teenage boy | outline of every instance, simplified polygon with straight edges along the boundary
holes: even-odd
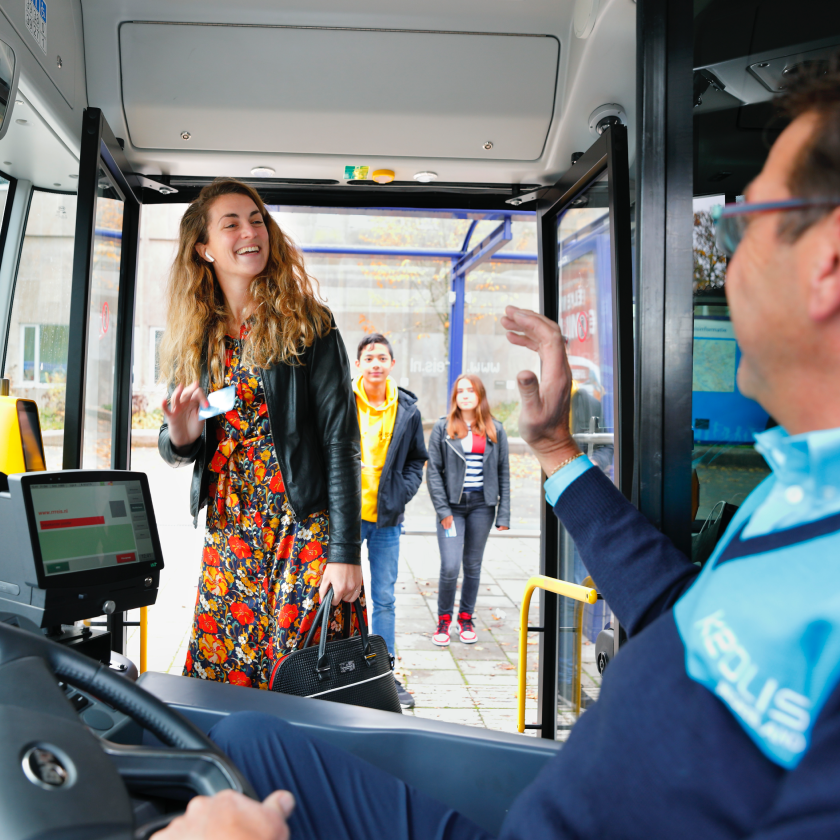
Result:
[[[408,390],[396,386],[389,375],[395,366],[392,347],[384,335],[373,333],[365,336],[358,346],[356,366],[360,374],[354,386],[361,437],[362,479],[362,542],[367,542],[371,574],[371,594],[373,602],[372,632],[383,637],[391,655],[395,655],[395,586],[398,570],[400,533],[406,504],[412,499],[421,485],[424,465],[428,458],[416,396]],[[396,680],[398,694],[403,707],[414,707],[414,697]]]

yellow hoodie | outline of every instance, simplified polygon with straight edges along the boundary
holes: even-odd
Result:
[[[377,522],[377,500],[380,476],[386,460],[388,448],[393,434],[398,406],[398,389],[390,377],[386,381],[386,399],[384,404],[378,408],[371,405],[365,392],[363,379],[360,375],[354,386],[359,424],[361,433],[362,489],[362,520]]]

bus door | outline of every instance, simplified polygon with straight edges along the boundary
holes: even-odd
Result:
[[[633,287],[631,245],[631,219],[626,126],[611,125],[555,186],[538,199],[539,272],[541,312],[561,325],[573,374],[572,429],[575,439],[597,468],[602,469],[629,498],[633,473]],[[565,738],[579,715],[597,698],[601,679],[594,644],[605,627],[612,633],[611,654],[618,648],[619,627],[603,599],[590,606],[547,592],[541,592],[539,662],[538,721],[526,721],[526,727],[538,730],[542,738]],[[570,538],[546,502],[542,517],[541,574],[575,583],[588,583],[588,570]]]
[[[85,109],[79,171],[69,328],[63,458],[63,469],[129,469],[130,444],[132,335],[139,218],[137,187],[119,143],[98,108]],[[112,649],[124,653],[125,635],[123,616],[116,614],[106,618],[112,633]]]

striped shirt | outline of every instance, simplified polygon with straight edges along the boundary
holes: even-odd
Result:
[[[462,446],[466,461],[466,473],[463,488],[464,492],[483,491],[483,463],[486,439],[483,435],[473,435],[468,425],[468,433],[462,441]]]

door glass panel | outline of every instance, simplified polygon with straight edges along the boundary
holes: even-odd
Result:
[[[578,443],[594,464],[613,480],[614,476],[614,434],[613,288],[609,207],[607,177],[605,173],[571,203],[557,220],[559,295],[559,322],[565,338],[573,377],[571,429]],[[560,623],[558,685],[558,739],[564,739],[579,715],[599,697],[600,679],[595,659],[595,644],[598,634],[612,621],[612,615],[602,599],[592,606],[560,597]],[[591,585],[588,572],[571,538],[563,530],[560,578],[574,583]]]
[[[86,469],[107,469],[111,467],[112,423],[114,394],[118,300],[120,279],[124,201],[104,170],[100,169],[96,205],[94,247],[89,309],[85,395],[85,416],[82,467]]]
[[[4,375],[11,380],[11,393],[17,397],[31,399],[37,403],[44,442],[47,469],[61,469],[62,465],[68,338],[71,287],[67,280],[72,274],[76,209],[76,196],[35,191],[32,195],[15,287]]]

